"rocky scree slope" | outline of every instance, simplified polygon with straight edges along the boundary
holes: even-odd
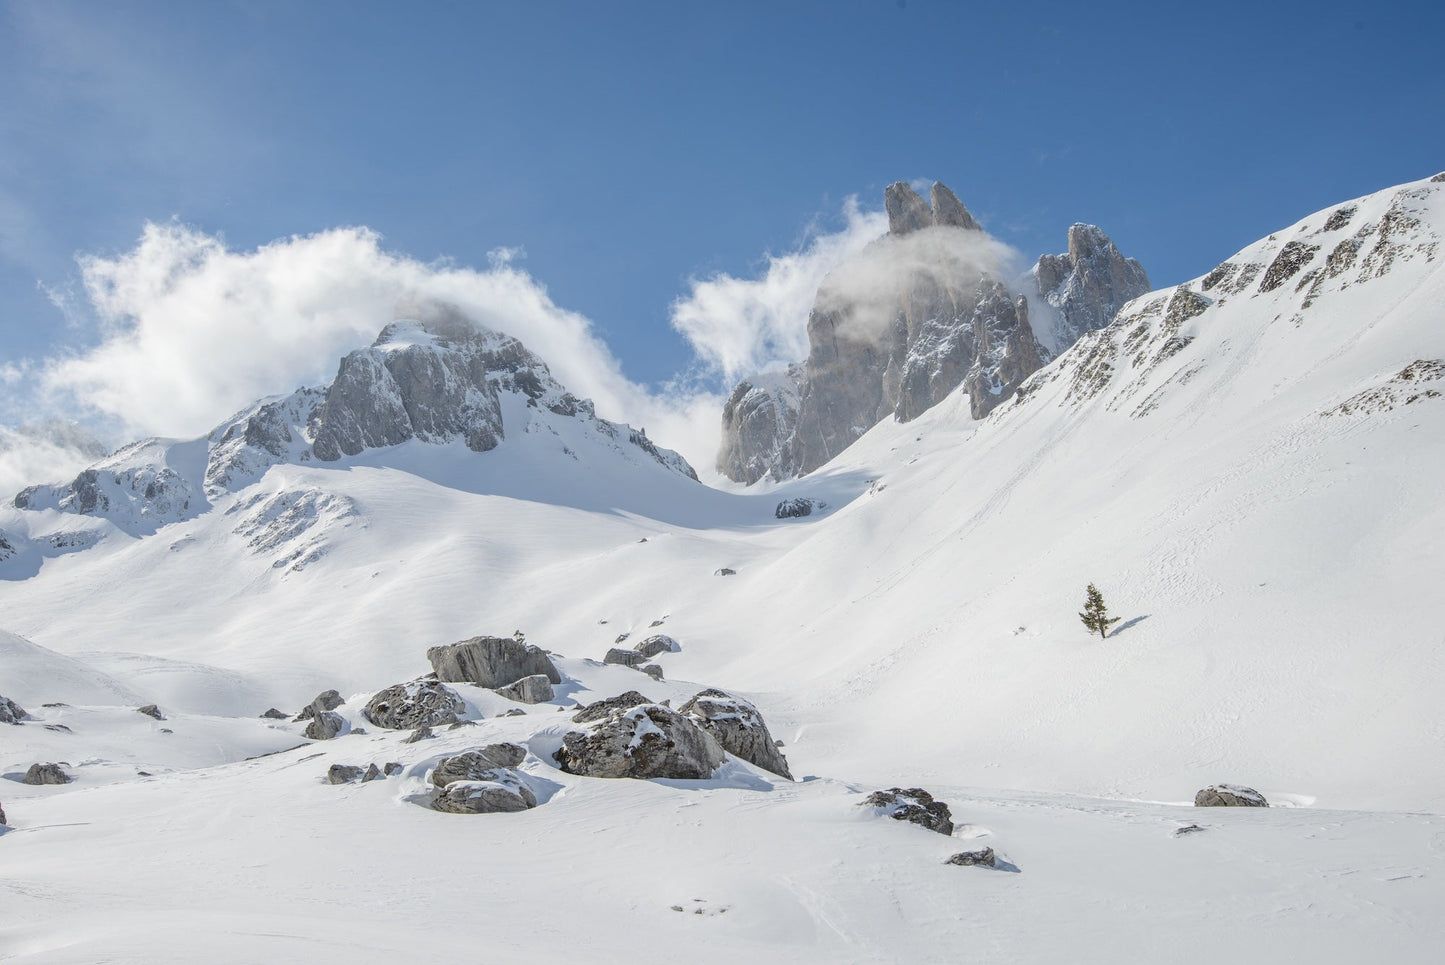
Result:
[[[884,192],[890,231],[823,281],[808,319],[809,354],[805,362],[740,381],[725,403],[717,470],[730,479],[750,484],[766,477],[778,480],[811,472],[852,444],[862,433],[889,415],[909,422],[962,386],[976,420],[1012,396],[1022,382],[1081,333],[1107,325],[1120,305],[1150,289],[1140,263],[1123,257],[1104,233],[1090,224],[1070,228],[1068,254],[1042,257],[1021,291],[1005,283],[1001,252],[950,189],[936,182],[927,201],[901,181]],[[1042,340],[1031,327],[1029,294],[1047,305],[1048,329]]]

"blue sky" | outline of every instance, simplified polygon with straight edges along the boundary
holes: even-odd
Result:
[[[563,308],[586,316],[628,379],[653,386],[697,365],[693,346],[669,325],[671,304],[716,272],[749,279],[815,235],[841,229],[846,198],[879,208],[882,188],[893,180],[938,179],[950,184],[990,232],[1028,257],[1062,249],[1069,223],[1097,222],[1163,286],[1200,274],[1247,243],[1330,203],[1445,169],[1445,15],[1436,3],[987,4],[909,2],[755,3],[64,3],[0,3],[0,359],[15,393],[52,360],[88,350],[126,321],[112,314],[100,329],[80,287],[77,254],[115,258],[134,248],[146,222],[178,221],[239,250],[339,226],[368,226],[388,252],[486,269],[490,250],[521,248],[520,266]]]

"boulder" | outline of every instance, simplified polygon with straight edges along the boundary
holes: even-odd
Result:
[[[985,848],[981,850],[962,852],[953,855],[945,861],[946,864],[962,866],[975,866],[996,867],[996,858],[993,848]]]
[[[379,769],[375,763],[369,763],[360,780],[364,783],[374,781],[383,778],[383,772]]]
[[[362,711],[366,719],[377,726],[396,730],[454,723],[465,710],[465,701],[452,689],[435,680],[421,679],[391,686],[374,695]]]
[[[416,728],[402,743],[411,744],[419,742],[423,740],[430,739],[435,736],[430,726],[423,725]]]
[[[604,664],[615,664],[630,667],[636,667],[645,661],[646,657],[636,650],[623,649],[614,647],[609,649],[604,658]]]
[[[465,682],[488,688],[502,687],[534,674],[544,674],[551,684],[561,684],[561,677],[546,652],[535,646],[509,637],[478,636],[458,643],[429,648],[427,656],[440,681]]]
[[[786,760],[768,730],[761,714],[752,703],[716,689],[708,689],[697,694],[679,708],[679,712],[691,718],[695,724],[712,735],[725,750],[766,770],[792,780]]]
[[[522,703],[535,704],[551,700],[554,695],[552,684],[545,674],[534,674],[501,688],[497,688],[495,692],[502,696]]]
[[[0,695],[0,724],[11,724],[18,725],[29,716],[26,711],[13,701]]]
[[[331,711],[345,703],[337,691],[333,689],[321,693],[293,719],[298,722],[312,719],[318,712]]]
[[[639,701],[626,707],[622,698],[613,698],[604,712],[596,703],[573,717],[574,721],[589,719],[592,725],[585,730],[568,732],[554,758],[565,772],[591,777],[648,779],[659,778],[696,780],[709,778],[725,760],[725,753],[714,737],[694,724],[689,718],[663,705]],[[641,697],[634,692],[623,697]]]
[[[517,771],[510,769],[497,769],[488,772],[486,779],[455,781],[433,792],[431,807],[437,811],[466,814],[518,812],[536,807],[537,802],[535,796]]]
[[[22,781],[23,784],[36,786],[43,785],[57,785],[70,783],[72,779],[62,768],[61,764],[53,763],[36,763],[31,765]]]
[[[8,821],[4,811],[3,806],[0,806],[0,826],[4,826],[8,824]]]
[[[1195,799],[1195,807],[1268,807],[1268,802],[1261,793],[1249,787],[1226,784],[1219,784],[1207,787],[1197,792]]]
[[[669,636],[661,634],[657,634],[649,637],[635,645],[634,649],[643,657],[649,659],[666,652],[677,652],[681,649],[676,640]]]
[[[162,721],[166,719],[156,704],[150,704],[137,709],[137,712],[150,717],[158,721]]]
[[[363,770],[360,766],[341,764],[332,764],[328,770],[327,775],[327,782],[332,785],[337,785],[359,781],[363,776]]]
[[[661,681],[664,677],[662,667],[653,663],[647,663],[634,668],[656,680]]]
[[[389,777],[401,772],[404,768],[400,762],[389,762],[384,765],[383,771],[385,776]]]
[[[309,721],[303,735],[310,740],[329,740],[341,735],[346,731],[346,721],[336,712],[322,710]]]
[[[728,567],[722,567],[715,571],[714,575],[719,576],[727,576],[736,575],[736,570]]]
[[[473,781],[488,780],[487,774],[495,770],[515,768],[525,760],[527,750],[520,745],[508,742],[500,742],[441,759],[431,772],[430,781],[436,788],[443,788],[456,781]]]
[[[873,792],[859,805],[876,808],[896,820],[906,821],[945,835],[951,835],[953,831],[950,809],[946,803],[935,800],[929,792],[920,788],[895,788]]]
[[[259,716],[263,719],[283,720],[287,719],[288,715],[280,710],[273,707],[268,709]]]
[[[805,496],[782,500],[775,509],[775,518],[781,519],[805,517],[811,515],[814,507],[813,501]]]
[[[589,723],[604,719],[616,711],[623,710],[649,702],[649,698],[636,691],[627,691],[620,695],[602,700],[586,705],[576,712],[572,718],[574,723]]]

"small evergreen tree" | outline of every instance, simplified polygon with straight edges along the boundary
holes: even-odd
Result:
[[[1098,632],[1102,638],[1107,638],[1108,628],[1119,621],[1118,617],[1110,618],[1101,593],[1091,582],[1087,587],[1084,611],[1078,614],[1085,626],[1092,632]]]

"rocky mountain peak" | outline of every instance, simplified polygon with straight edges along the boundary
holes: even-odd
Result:
[[[936,182],[932,185],[930,196],[935,225],[963,228],[967,230],[982,230],[967,209],[959,200],[952,190],[940,182]]]
[[[951,190],[940,182],[935,182],[930,191],[930,199],[926,201],[908,183],[899,181],[885,188],[884,200],[889,219],[889,233],[897,237],[932,226],[954,227],[980,231],[979,225]]]
[[[1034,271],[1038,295],[1057,311],[1053,330],[1040,333],[1041,341],[1055,352],[1062,351],[1086,332],[1097,330],[1108,324],[1125,303],[1152,290],[1147,275],[1139,262],[1123,256],[1108,235],[1095,225],[1076,223],[1069,228],[1067,254],[1040,256]]]

